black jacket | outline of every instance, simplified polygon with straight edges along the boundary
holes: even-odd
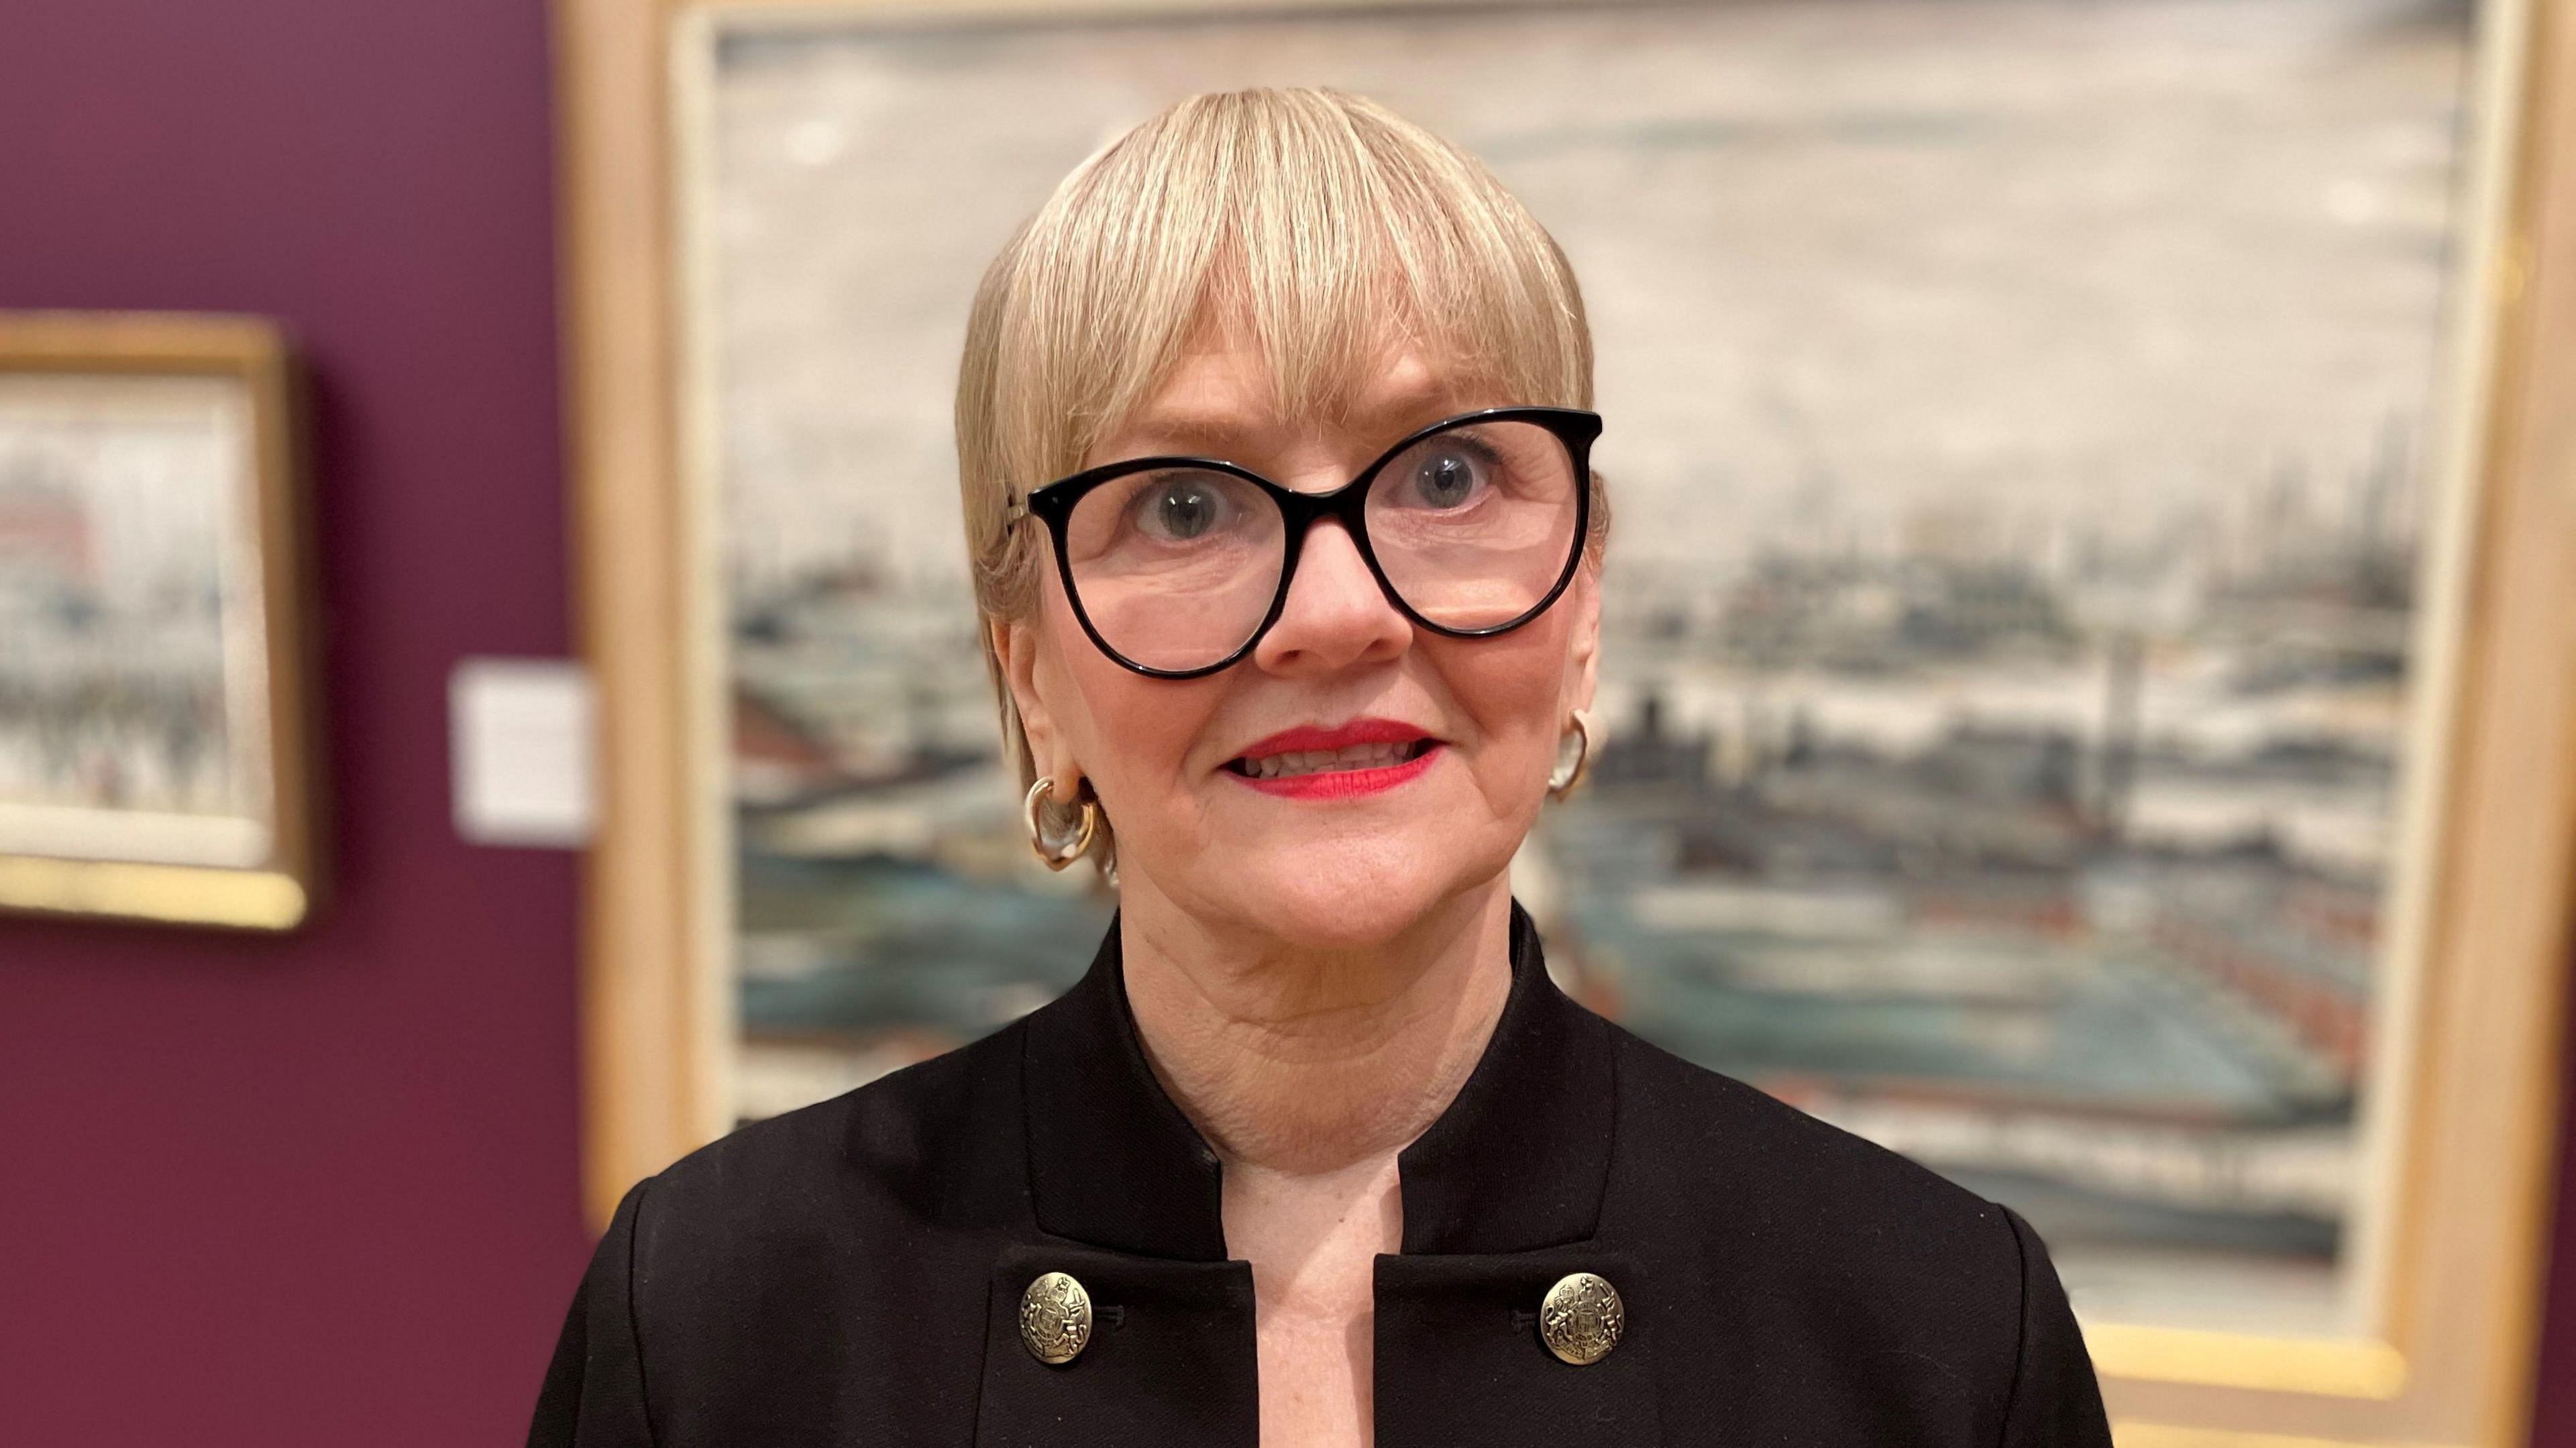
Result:
[[[1258,1432],[1253,1276],[1224,1250],[1218,1160],[1153,1078],[1134,1033],[1114,923],[1087,976],[1056,1001],[985,1039],[813,1107],[742,1128],[630,1190],[575,1295],[529,1435],[536,1448],[822,1448],[826,1445],[1253,1446]],[[1490,1044],[1451,1107],[1401,1156],[1402,1252],[1375,1259],[1375,1422],[1377,1445],[1833,1445],[1838,1448],[2107,1448],[2110,1433],[2084,1346],[2041,1242],[2020,1218],[1892,1154],[1641,1041],[1565,997],[1546,975],[1535,930],[1514,907],[1511,992]],[[1550,1285],[1578,1270],[1606,1277],[1625,1304],[1625,1333],[1599,1362],[1570,1366],[1543,1346],[1535,1314]],[[1022,1344],[1022,1291],[1048,1270],[1076,1276],[1095,1304],[1092,1340],[1070,1364],[1047,1366]]]

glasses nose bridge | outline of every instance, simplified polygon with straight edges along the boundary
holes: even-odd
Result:
[[[1340,522],[1374,572],[1373,551],[1366,542],[1365,507],[1367,493],[1379,469],[1374,465],[1336,487],[1326,492],[1303,492],[1270,482],[1286,515],[1288,541],[1292,550],[1301,550],[1313,523],[1328,518]]]
[[[1384,637],[1410,629],[1414,615],[1382,568],[1366,538],[1360,510],[1366,489],[1346,484],[1330,493],[1299,493],[1285,535],[1285,556],[1273,609],[1238,657],[1276,650],[1277,640],[1293,638],[1296,652],[1333,654],[1354,635]],[[1311,534],[1314,523],[1327,520],[1342,523],[1350,559],[1327,559],[1319,573]]]
[[[1313,524],[1328,519],[1340,523],[1366,574],[1385,601],[1399,612],[1409,612],[1383,568],[1368,537],[1365,522],[1367,496],[1380,469],[1381,459],[1331,491],[1316,493],[1304,492],[1273,485],[1284,496],[1281,505],[1286,515],[1285,543],[1286,553],[1279,586],[1279,604],[1284,609],[1303,562]]]

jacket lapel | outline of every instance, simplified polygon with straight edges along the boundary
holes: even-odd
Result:
[[[1573,1003],[1549,978],[1535,925],[1515,901],[1511,916],[1511,988],[1502,1014],[1477,1065],[1443,1114],[1399,1156],[1405,1254],[1484,1254],[1517,1252],[1581,1241],[1595,1234],[1610,1165],[1616,1106],[1616,1048],[1607,1022]]]

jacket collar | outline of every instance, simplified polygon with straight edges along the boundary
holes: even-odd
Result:
[[[1608,1023],[1567,998],[1549,978],[1535,926],[1515,900],[1510,926],[1511,987],[1493,1035],[1459,1094],[1427,1131],[1399,1154],[1405,1253],[1501,1253],[1563,1245],[1590,1237],[1597,1225],[1614,1132],[1615,1047]],[[1144,1057],[1124,987],[1119,924],[1114,918],[1089,970],[1072,989],[1028,1018],[1022,1044],[1029,1179],[1038,1226],[1047,1233],[1119,1251],[1181,1260],[1224,1261],[1220,1160],[1162,1088]]]

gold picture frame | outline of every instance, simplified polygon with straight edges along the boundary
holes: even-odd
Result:
[[[0,490],[10,502],[9,548],[0,563],[22,648],[0,679],[24,693],[31,740],[16,785],[0,784],[0,907],[56,914],[284,931],[312,910],[319,876],[312,797],[308,574],[293,358],[280,328],[261,318],[216,314],[0,312]]]
[[[2388,1265],[2369,1331],[2341,1337],[2290,1338],[2113,1323],[2086,1326],[2124,1448],[2510,1448],[2526,1438],[2550,1222],[2571,917],[2576,917],[2576,430],[2549,400],[2576,395],[2576,24],[2562,0],[2503,0],[2480,11],[2479,116],[2461,207],[2470,260],[2457,266],[2441,465],[2461,479],[2420,626],[2430,640],[2412,730],[2432,766],[2413,771],[2406,808],[2434,844],[2392,927],[2422,960],[2402,1016],[2413,1023],[2380,1080],[2397,1083],[2391,1197],[2374,1247]],[[724,1077],[734,1009],[712,970],[725,936],[721,644],[709,590],[706,470],[702,326],[689,307],[705,284],[679,177],[698,143],[687,114],[711,44],[728,27],[955,19],[962,7],[791,0],[732,6],[698,0],[558,0],[566,310],[583,646],[602,696],[603,825],[590,861],[585,940],[586,1201],[601,1222],[629,1183],[729,1127]],[[1120,18],[1208,13],[1211,5],[1120,0]],[[1063,13],[1030,0],[973,4],[976,17]]]

